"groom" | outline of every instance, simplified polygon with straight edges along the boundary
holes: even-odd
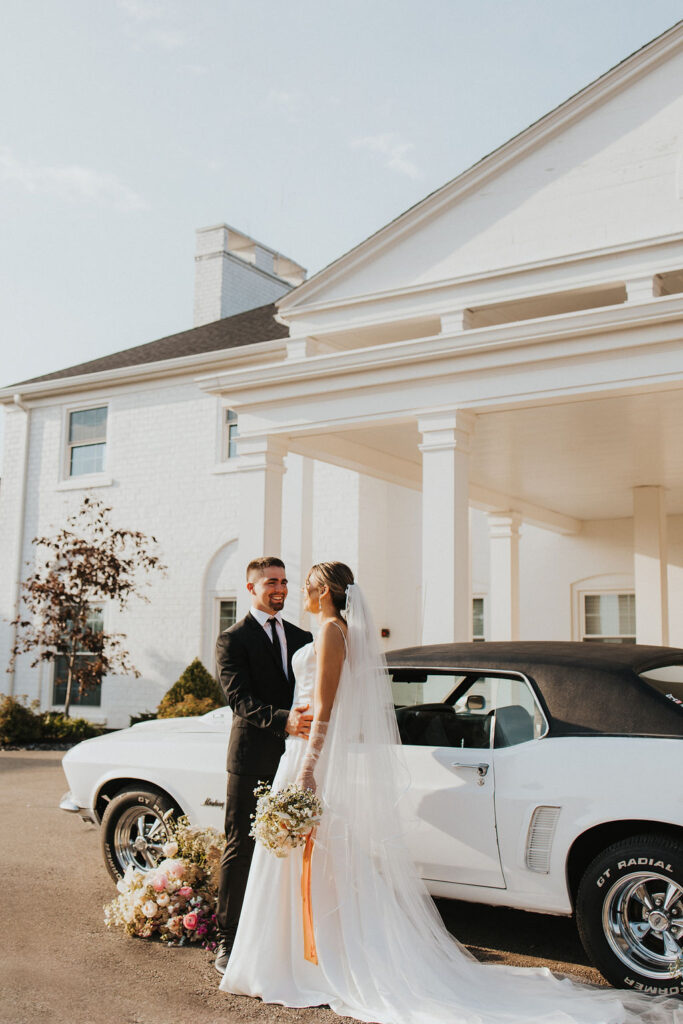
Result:
[[[277,557],[262,557],[251,561],[247,568],[247,589],[251,596],[251,608],[246,617],[220,634],[216,649],[218,677],[233,716],[227,756],[227,783],[225,829],[227,843],[221,861],[217,915],[219,938],[215,965],[220,974],[225,971],[239,920],[254,846],[249,833],[256,804],[254,790],[260,780],[272,782],[283,752],[286,733],[308,738],[312,716],[306,713],[308,705],[291,709],[294,686],[291,664],[292,654],[312,640],[312,634],[282,619],[282,611],[287,594],[287,582],[284,563]]]

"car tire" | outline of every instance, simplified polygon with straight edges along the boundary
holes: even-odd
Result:
[[[683,991],[683,979],[675,974],[676,947],[683,947],[683,843],[663,834],[642,834],[617,842],[596,856],[583,875],[578,890],[576,902],[576,918],[579,932],[586,954],[612,985],[653,994],[680,995]]]
[[[134,786],[121,789],[111,800],[102,816],[101,831],[101,843],[105,864],[115,882],[122,877],[127,867],[131,865],[143,871],[151,870],[163,857],[161,846],[170,838],[165,816],[179,817],[182,812],[168,795],[160,791]]]

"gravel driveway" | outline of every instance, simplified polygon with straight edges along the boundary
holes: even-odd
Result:
[[[296,1021],[325,1024],[342,1020],[331,1011],[317,1008],[298,1010],[265,1005],[254,999],[226,995],[218,990],[218,979],[209,953],[197,948],[169,948],[159,943],[132,939],[104,928],[102,907],[116,892],[102,862],[97,828],[59,810],[58,801],[67,787],[61,768],[61,751],[0,751],[0,857],[5,905],[0,938],[0,1023],[5,1024],[208,1024]],[[480,959],[529,966],[546,965],[600,984],[601,976],[588,966],[571,921],[442,900],[438,906],[448,926]]]

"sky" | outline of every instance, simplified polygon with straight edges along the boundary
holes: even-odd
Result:
[[[4,0],[0,52],[0,386],[7,385],[192,327],[195,229],[225,222],[295,260],[313,274],[682,18],[680,0],[322,0],[12,0]],[[0,454],[4,435],[0,410]]]

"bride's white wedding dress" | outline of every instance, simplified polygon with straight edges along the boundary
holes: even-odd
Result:
[[[339,1014],[382,1024],[618,1024],[639,1020],[654,1024],[683,1024],[683,1003],[579,984],[542,970],[479,964],[447,931],[407,854],[400,834],[395,805],[383,806],[397,784],[378,777],[383,758],[396,775],[395,750],[387,744],[371,743],[375,721],[365,718],[358,736],[358,716],[364,717],[368,704],[367,678],[346,659],[325,744],[314,775],[326,810],[317,832],[312,864],[312,903],[318,965],[304,959],[301,884],[302,848],[280,859],[256,843],[238,930],[221,989],[296,1008],[326,1004]],[[296,682],[293,705],[313,704],[317,653],[312,643],[298,650],[292,661]],[[273,785],[274,790],[296,780],[308,742],[289,736]],[[359,704],[350,689],[365,690],[365,701]]]

